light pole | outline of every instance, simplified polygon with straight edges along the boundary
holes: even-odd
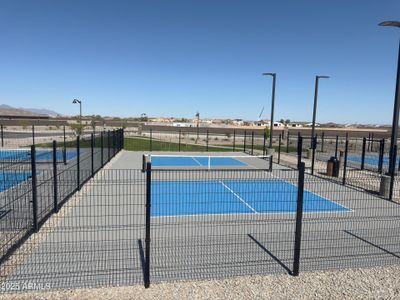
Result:
[[[82,124],[82,102],[80,100],[76,99],[74,99],[72,103],[75,104],[79,103],[80,108],[80,112],[79,119],[80,127]]]
[[[399,122],[400,98],[400,44],[399,42],[398,60],[397,73],[396,88],[394,106],[393,112],[392,127],[391,138],[390,151],[389,174],[393,176],[395,174],[396,164],[395,158],[396,154],[395,151],[397,143],[398,132]],[[389,26],[396,27],[400,28],[400,21],[385,21],[378,24],[381,26]]]
[[[317,107],[318,93],[318,89],[319,79],[327,79],[331,77],[327,76],[317,75],[315,79],[315,88],[314,101],[313,112],[312,123],[311,142],[311,149],[313,146],[313,140],[315,135],[315,131],[316,113]]]
[[[271,108],[270,127],[269,146],[269,148],[272,148],[273,131],[274,123],[274,113],[275,97],[275,93],[276,77],[276,73],[263,73],[262,75],[268,76],[272,76],[272,95]]]

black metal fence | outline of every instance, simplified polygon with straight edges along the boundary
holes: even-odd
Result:
[[[114,156],[123,148],[123,130],[103,132],[83,137],[78,136],[73,140],[63,139],[61,143],[56,141],[33,145],[28,149],[1,149],[0,154],[0,222],[1,226],[0,253],[0,264],[7,260],[16,249],[21,246],[26,239],[34,233],[38,232],[49,217],[58,211],[75,192],[81,189],[82,185],[86,182]]]

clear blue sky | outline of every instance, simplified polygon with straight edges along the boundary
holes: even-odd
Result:
[[[30,1],[0,0],[0,102],[18,107],[50,108],[64,114],[76,114],[79,108],[70,103],[75,97],[83,100],[84,114],[96,114],[120,116],[137,116],[144,112],[151,116],[172,116],[193,117],[198,110],[202,117],[213,117],[257,119],[261,109],[265,105],[264,118],[269,118],[271,79],[260,76],[262,72],[277,72],[276,119],[311,120],[315,74],[331,75],[332,79],[321,81],[317,121],[380,123],[391,123],[395,86],[397,53],[400,31],[394,28],[381,28],[376,25],[383,20],[400,20],[400,0],[273,1],[196,0],[90,1],[62,0],[56,1]]]

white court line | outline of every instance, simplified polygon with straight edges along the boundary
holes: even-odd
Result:
[[[195,157],[191,157],[198,165],[199,163],[199,166],[203,166]]]
[[[237,194],[231,189],[220,180],[218,181],[227,189],[236,197],[250,209],[255,213],[258,214],[258,212],[245,201]]]

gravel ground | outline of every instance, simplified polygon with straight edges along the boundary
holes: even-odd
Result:
[[[154,284],[148,289],[140,285],[124,287],[118,287],[94,289],[85,289],[33,292],[15,294],[1,295],[0,299],[114,299],[239,299],[400,299],[400,266],[382,268],[360,269],[323,272],[302,273],[296,278],[288,275],[270,276],[261,276],[241,277],[223,280],[197,281]]]

